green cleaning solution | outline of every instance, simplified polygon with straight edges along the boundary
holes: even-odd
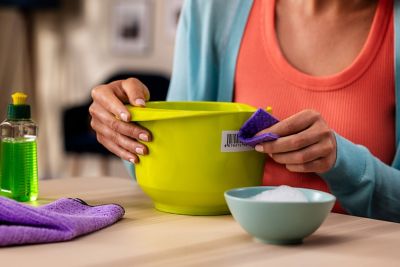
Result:
[[[37,125],[31,119],[30,106],[26,104],[27,95],[18,92],[12,95],[12,104],[8,105],[7,119],[0,124],[0,195],[14,199],[21,202],[28,201],[33,201],[37,199],[38,193],[38,180],[37,157]]]

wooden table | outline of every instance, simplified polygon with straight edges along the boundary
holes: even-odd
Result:
[[[104,178],[76,178],[40,181],[40,203],[46,203],[62,197],[79,197],[91,204],[118,203],[125,207],[126,213],[123,219],[114,225],[86,236],[67,242],[6,248],[0,248],[0,266],[8,267],[53,266],[210,266],[333,266],[400,266],[400,224],[336,214],[331,214],[320,228],[301,245],[291,246],[278,246],[262,244],[254,241],[230,216],[186,216],[163,213],[153,209],[151,202],[132,181],[120,178],[108,177]]]

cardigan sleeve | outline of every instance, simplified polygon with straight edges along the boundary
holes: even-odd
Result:
[[[333,168],[320,176],[327,182],[331,191],[338,199],[341,204],[349,213],[353,215],[385,220],[400,222],[400,170],[387,165],[371,154],[371,153],[366,147],[355,144],[335,133],[337,144],[337,157],[336,162]]]
[[[167,98],[168,101],[212,101],[216,99],[218,84],[218,74],[217,67],[218,55],[215,48],[216,44],[216,33],[217,29],[214,22],[215,18],[214,14],[216,9],[215,6],[218,1],[206,1],[186,0],[183,5],[180,18],[178,25],[175,43],[175,48],[172,75]]]
[[[172,76],[167,96],[167,100],[171,101],[188,100],[189,98],[188,87],[189,89],[189,78],[190,66],[189,49],[190,49],[188,28],[190,21],[190,8],[191,2],[185,1],[182,7],[181,14],[178,24],[175,42],[175,48],[173,64]]]

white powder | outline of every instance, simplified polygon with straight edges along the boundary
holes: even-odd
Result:
[[[283,185],[273,189],[264,191],[254,196],[250,197],[250,199],[255,200],[261,201],[276,202],[308,202],[307,198],[301,190],[289,186]]]

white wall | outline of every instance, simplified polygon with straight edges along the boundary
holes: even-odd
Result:
[[[0,10],[0,90],[0,122],[6,118],[7,106],[11,101],[11,94],[16,91],[23,91],[29,95],[28,102],[33,103],[34,99],[32,88],[31,65],[31,58],[29,54],[29,49],[27,41],[27,31],[24,16],[15,8],[8,8],[2,7]]]
[[[68,54],[66,58],[68,78],[68,82],[74,82],[73,91],[69,96],[69,100],[74,100],[85,99],[90,88],[94,85],[99,83],[112,73],[121,69],[125,69],[145,71],[157,71],[169,75],[171,71],[174,41],[166,34],[165,23],[165,19],[166,6],[171,1],[159,0],[147,0],[153,6],[152,19],[153,25],[149,28],[153,31],[151,37],[151,47],[144,55],[119,55],[112,52],[111,47],[111,19],[113,4],[117,1],[109,0],[84,0],[83,3],[82,17],[78,19],[66,20],[64,25],[66,50]]]
[[[39,150],[41,177],[48,177],[60,176],[65,168],[65,157],[62,147],[61,122],[61,112],[64,107],[88,100],[91,88],[105,79],[114,72],[120,69],[124,69],[136,71],[156,71],[169,75],[171,71],[174,42],[165,29],[166,22],[165,11],[167,6],[174,1],[156,0],[146,0],[153,5],[152,22],[151,47],[145,55],[128,55],[124,56],[113,54],[110,47],[111,15],[112,6],[115,0],[76,0],[63,2],[67,5],[60,12],[48,11],[38,11],[35,15],[35,27],[36,67],[37,73],[36,82],[38,105],[40,109],[39,121],[40,129]]]

